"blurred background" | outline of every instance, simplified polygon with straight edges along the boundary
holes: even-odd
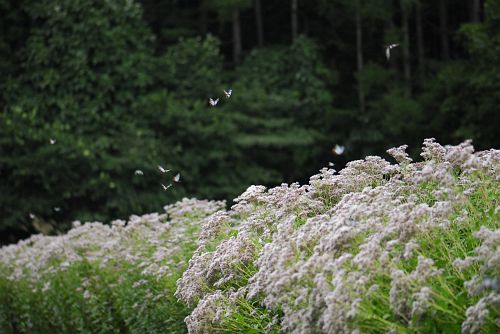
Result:
[[[371,155],[385,156],[385,149],[406,143],[416,159],[424,137],[434,137],[443,144],[454,144],[471,137],[477,149],[498,148],[500,85],[500,0],[95,0],[0,0],[0,242],[5,244],[38,232],[52,234],[64,231],[72,220],[108,220],[162,210],[162,206],[185,197],[231,200],[252,184],[275,185],[285,182],[307,182],[309,177],[332,161],[337,171],[348,161]],[[179,171],[182,180],[164,192],[160,183],[168,185]],[[332,153],[335,144],[346,147],[342,155]],[[216,107],[209,107],[208,98],[221,98]],[[389,60],[386,56],[386,45],[400,44],[391,51]],[[234,89],[229,100],[222,90]],[[173,171],[161,174],[158,165]]]

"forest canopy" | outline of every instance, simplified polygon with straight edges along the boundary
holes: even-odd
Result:
[[[154,211],[185,196],[218,200],[233,198],[253,183],[274,186],[284,182],[304,182],[329,161],[340,167],[347,161],[370,155],[382,155],[390,147],[408,143],[413,157],[424,138],[435,137],[440,143],[457,143],[470,138],[478,149],[500,146],[496,128],[500,118],[500,0],[435,1],[423,0],[253,0],[141,0],[0,0],[0,129],[0,242],[11,242],[34,231],[34,222],[46,226],[50,234],[66,228],[72,220],[107,220]],[[159,184],[178,173],[182,180],[166,192]],[[167,177],[157,170],[158,164],[172,170]],[[346,147],[342,155],[331,153],[335,145]],[[208,105],[209,98],[221,98],[215,108]],[[397,43],[388,56],[386,46]],[[233,93],[229,99],[223,95],[230,88]]]

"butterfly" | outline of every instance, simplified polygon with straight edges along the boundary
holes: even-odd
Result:
[[[50,140],[50,144],[52,145],[56,143],[56,140],[51,138]]]
[[[35,219],[36,216],[32,213],[29,214],[30,219]]]
[[[171,171],[168,169],[164,169],[162,166],[158,165],[158,169],[159,169],[161,173],[165,173]]]
[[[60,207],[54,207],[54,211],[59,212],[61,210]]]
[[[334,154],[339,155],[343,154],[345,149],[345,147],[340,145],[336,144],[334,148],[332,150]]]
[[[165,185],[161,183],[161,185],[164,191],[165,191],[171,187],[173,185],[171,184],[167,185],[169,186],[165,186]]]
[[[173,177],[173,181],[178,183],[179,181],[180,183],[180,173],[178,173]]]
[[[232,89],[227,90],[229,91],[224,90],[224,91],[226,98],[230,98],[232,93]]]
[[[334,164],[333,162],[329,162],[328,164],[331,168],[332,166],[333,168]]]
[[[211,106],[216,106],[219,100],[219,98],[218,98],[215,100],[214,100],[211,98],[209,98],[209,102]]]
[[[385,49],[386,57],[388,61],[390,58],[390,53],[392,49],[400,45],[398,44],[389,44],[391,45],[387,45]]]
[[[140,175],[140,176],[144,175],[143,171],[139,170],[135,170],[134,174],[136,175]]]

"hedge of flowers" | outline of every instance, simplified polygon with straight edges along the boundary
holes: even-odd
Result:
[[[497,333],[500,328],[500,150],[475,152],[470,142],[444,147],[429,138],[424,143],[421,162],[413,162],[405,152],[406,145],[388,150],[398,164],[393,164],[375,155],[351,162],[340,173],[324,167],[307,185],[291,184],[268,189],[262,186],[250,186],[227,211],[223,203],[189,200],[167,207],[167,213],[131,218],[129,222],[113,222],[111,226],[89,223],[76,227],[65,236],[47,237],[36,236],[0,251],[0,327],[12,332],[132,332],[251,333]]]
[[[0,333],[185,333],[184,318],[190,313],[173,295],[176,288],[176,281],[182,274],[195,247],[196,235],[204,218],[225,207],[225,203],[186,199],[180,202],[165,207],[165,213],[131,217],[128,221],[116,220],[107,225],[97,222],[81,223],[76,221],[73,228],[66,235],[54,236],[36,235],[17,244],[0,249]]]

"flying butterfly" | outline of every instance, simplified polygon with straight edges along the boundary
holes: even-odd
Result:
[[[230,98],[232,93],[232,89],[227,90],[229,91],[224,90],[224,95],[225,93],[226,98]]]
[[[211,98],[209,98],[209,104],[213,107],[215,107],[219,101],[219,98],[218,98],[214,100]]]
[[[398,44],[389,44],[391,45],[387,45],[385,49],[385,52],[387,60],[391,59],[390,58],[390,53],[392,49],[400,45]]]
[[[170,171],[169,169],[165,169],[160,165],[158,165],[158,169],[159,169],[161,173],[166,173]]]
[[[165,191],[171,187],[173,185],[171,184],[167,185],[169,186],[165,186],[165,185],[161,183],[161,185],[164,191]]]
[[[336,144],[334,148],[332,150],[333,153],[337,155],[342,155],[344,153],[345,147],[340,145]]]
[[[181,177],[180,173],[178,173],[173,177],[173,181],[177,183],[181,182],[180,181],[180,177]]]

